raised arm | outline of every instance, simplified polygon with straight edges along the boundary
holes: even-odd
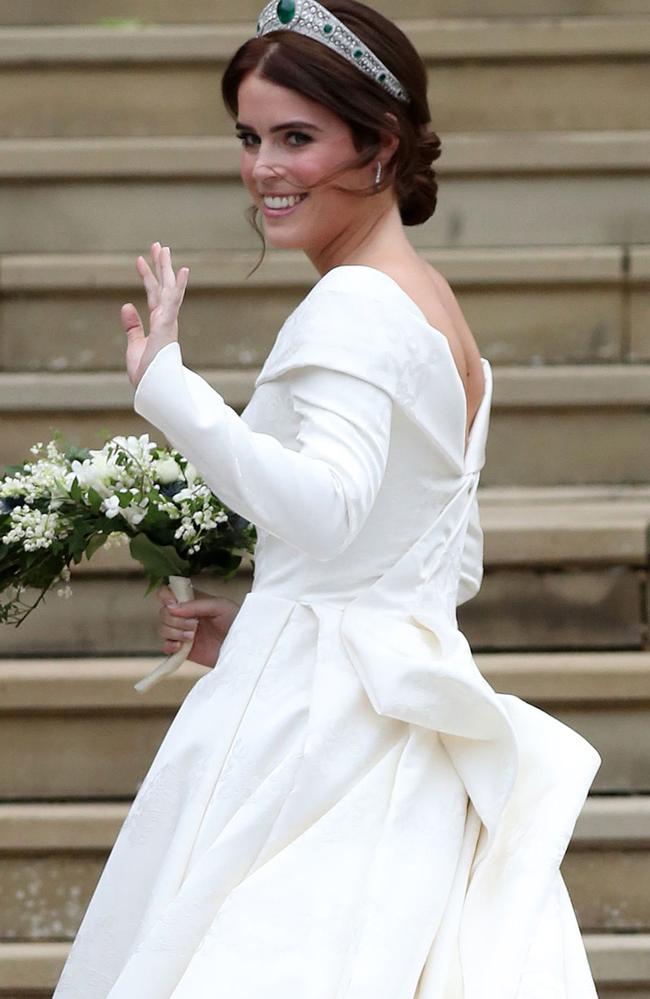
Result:
[[[159,351],[148,366],[136,389],[134,409],[162,431],[177,449],[195,465],[217,496],[237,513],[316,560],[329,560],[342,552],[359,532],[373,505],[385,471],[390,437],[392,399],[383,389],[352,374],[315,366],[295,367],[277,379],[284,382],[299,422],[296,451],[286,447],[269,434],[254,431],[201,376],[183,366],[179,343],[170,343]]]
[[[358,273],[351,284],[349,270],[335,268],[324,287],[320,282],[317,296],[310,294],[283,327],[256,383],[281,382],[297,418],[296,449],[286,447],[271,434],[254,431],[202,377],[184,367],[178,340],[178,315],[188,278],[188,267],[174,274],[170,249],[155,242],[151,247],[156,275],[142,256],[135,263],[144,283],[150,312],[148,336],[135,306],[128,302],[121,309],[121,321],[127,336],[127,371],[136,388],[135,409],[158,428],[198,468],[218,498],[259,527],[318,560],[332,559],[346,548],[357,535],[371,510],[384,474],[389,446],[392,407],[399,378],[403,336],[397,319],[387,321],[384,299],[358,288]],[[369,280],[372,269],[363,272]]]

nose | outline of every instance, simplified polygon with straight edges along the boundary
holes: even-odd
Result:
[[[252,169],[252,175],[255,180],[260,182],[264,182],[275,177],[283,176],[283,169],[272,149],[266,148],[261,144],[255,157]]]
[[[255,180],[260,181],[268,180],[277,175],[277,171],[273,166],[256,162],[253,168],[252,173]]]

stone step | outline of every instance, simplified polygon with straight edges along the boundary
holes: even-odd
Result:
[[[142,696],[132,686],[158,660],[147,657],[88,659],[43,659],[0,659],[0,755],[5,764],[0,775],[0,801],[131,798],[139,786],[179,705],[206,668],[190,663]],[[536,705],[582,733],[599,751],[603,760],[592,789],[600,793],[650,793],[650,652],[555,653],[476,654],[477,664],[495,690],[516,695]]]
[[[6,136],[215,135],[231,124],[218,96],[221,70],[238,46],[252,35],[251,21],[234,24],[181,24],[122,27],[94,26],[5,27],[0,30],[0,58],[4,85],[0,93],[0,134]],[[571,129],[646,128],[647,51],[650,45],[650,18],[647,11],[640,15],[515,18],[433,18],[399,21],[429,66],[436,130],[443,132],[482,129]]]
[[[490,434],[483,483],[489,486],[536,486],[594,484],[648,484],[650,480],[650,437],[647,432],[647,412],[650,401],[650,381],[647,364],[603,364],[599,365],[494,366],[494,394]],[[132,411],[133,392],[124,372],[8,372],[0,373],[0,410],[4,424],[0,447],[0,465],[24,461],[32,444],[49,438],[55,430],[79,445],[94,446],[112,434],[149,431],[155,439],[156,432]],[[232,407],[241,412],[252,393],[259,367],[201,371]],[[116,318],[116,336],[123,337]]]
[[[0,233],[0,253],[114,253],[146,250],[154,237],[178,251],[259,251],[260,240],[243,216],[250,201],[239,177],[236,140],[227,137],[178,139],[164,136],[154,139],[5,139],[0,150],[0,173],[5,179],[0,190],[0,208],[4,223]],[[622,127],[620,131],[578,133],[488,132],[443,135],[438,204],[431,220],[408,231],[414,244],[420,248],[640,244],[650,242],[650,222],[638,206],[650,200],[649,130],[635,132]],[[162,220],[159,204],[167,205]]]
[[[643,649],[648,643],[646,592],[647,569],[630,565],[529,566],[523,564],[487,570],[479,596],[459,609],[459,624],[474,648],[480,651],[500,650]],[[1,654],[19,656],[52,656],[156,654],[161,645],[157,630],[158,603],[153,596],[145,598],[145,580],[137,574],[83,574],[73,574],[73,599],[66,602],[51,594],[19,629],[3,628]],[[241,602],[251,585],[250,576],[242,575],[225,584],[210,580],[196,580],[200,587]],[[519,550],[526,550],[525,539]]]
[[[650,992],[650,934],[615,934],[585,933],[583,937],[600,999],[647,999]],[[8,984],[0,993],[1,999],[48,999],[58,979],[70,946],[69,942],[14,942],[0,943],[0,980]]]
[[[454,290],[484,356],[499,364],[557,364],[650,361],[650,245],[634,245],[424,249],[423,255],[447,278]],[[144,310],[142,283],[135,269],[135,253],[38,253],[0,255],[0,307],[4,321],[0,349],[1,371],[64,371],[123,370],[124,347],[118,313],[124,301],[133,300]],[[174,261],[190,267],[190,284],[184,301],[182,327],[184,356],[188,365],[226,367],[262,365],[283,322],[319,277],[303,253],[270,251],[258,272],[247,278],[256,261],[256,253],[229,251],[202,252],[173,247]],[[214,338],[215,315],[225,335]]]
[[[75,935],[107,857],[128,811],[129,802],[84,803],[0,804],[0,942],[72,940]],[[638,796],[622,797],[592,796],[586,801],[561,868],[582,932],[641,932],[650,930],[650,897],[644,887],[650,880],[650,797]]]
[[[263,0],[241,0],[236,5],[210,0],[199,0],[180,6],[172,0],[70,0],[64,4],[53,5],[50,0],[25,0],[19,5],[5,3],[0,8],[0,25],[96,24],[105,20],[142,21],[149,23],[199,23],[245,21],[254,26]],[[619,15],[647,13],[647,4],[641,0],[535,0],[422,0],[400,0],[399,13],[402,18],[451,17],[488,18],[494,16],[516,16]],[[369,5],[389,17],[394,17],[397,9],[393,0],[371,0]]]
[[[649,487],[512,489],[481,487],[481,515],[485,536],[485,574],[479,595],[459,609],[459,623],[476,650],[637,649],[648,647],[647,573],[650,496]],[[156,654],[161,645],[157,633],[157,603],[154,595],[144,599],[145,586],[139,566],[132,561],[125,547],[99,551],[92,560],[73,569],[73,599],[66,602],[51,594],[19,629],[5,628],[1,639],[4,656]],[[197,581],[199,586],[241,602],[252,584],[252,566],[248,559],[236,577],[227,584],[207,577]]]
[[[479,595],[459,608],[458,622],[475,649],[487,651],[561,649],[648,648],[648,611],[646,587],[648,556],[648,512],[644,490],[605,491],[591,488],[515,490],[481,487],[481,516],[485,537],[484,557],[485,573]]]

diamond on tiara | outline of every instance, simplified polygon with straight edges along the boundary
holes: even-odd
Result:
[[[316,0],[270,0],[263,9],[258,20],[256,33],[258,37],[272,31],[283,30],[295,31],[323,43],[344,57],[395,97],[406,104],[410,99],[409,94],[390,71],[359,38],[326,8]]]

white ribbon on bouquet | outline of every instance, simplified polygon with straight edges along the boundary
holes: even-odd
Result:
[[[176,652],[168,656],[149,673],[133,685],[139,693],[145,692],[164,677],[176,671],[186,659],[193,645],[194,639],[189,639]],[[169,585],[177,601],[185,602],[194,599],[194,592],[191,580],[187,577],[173,575],[169,576]]]

